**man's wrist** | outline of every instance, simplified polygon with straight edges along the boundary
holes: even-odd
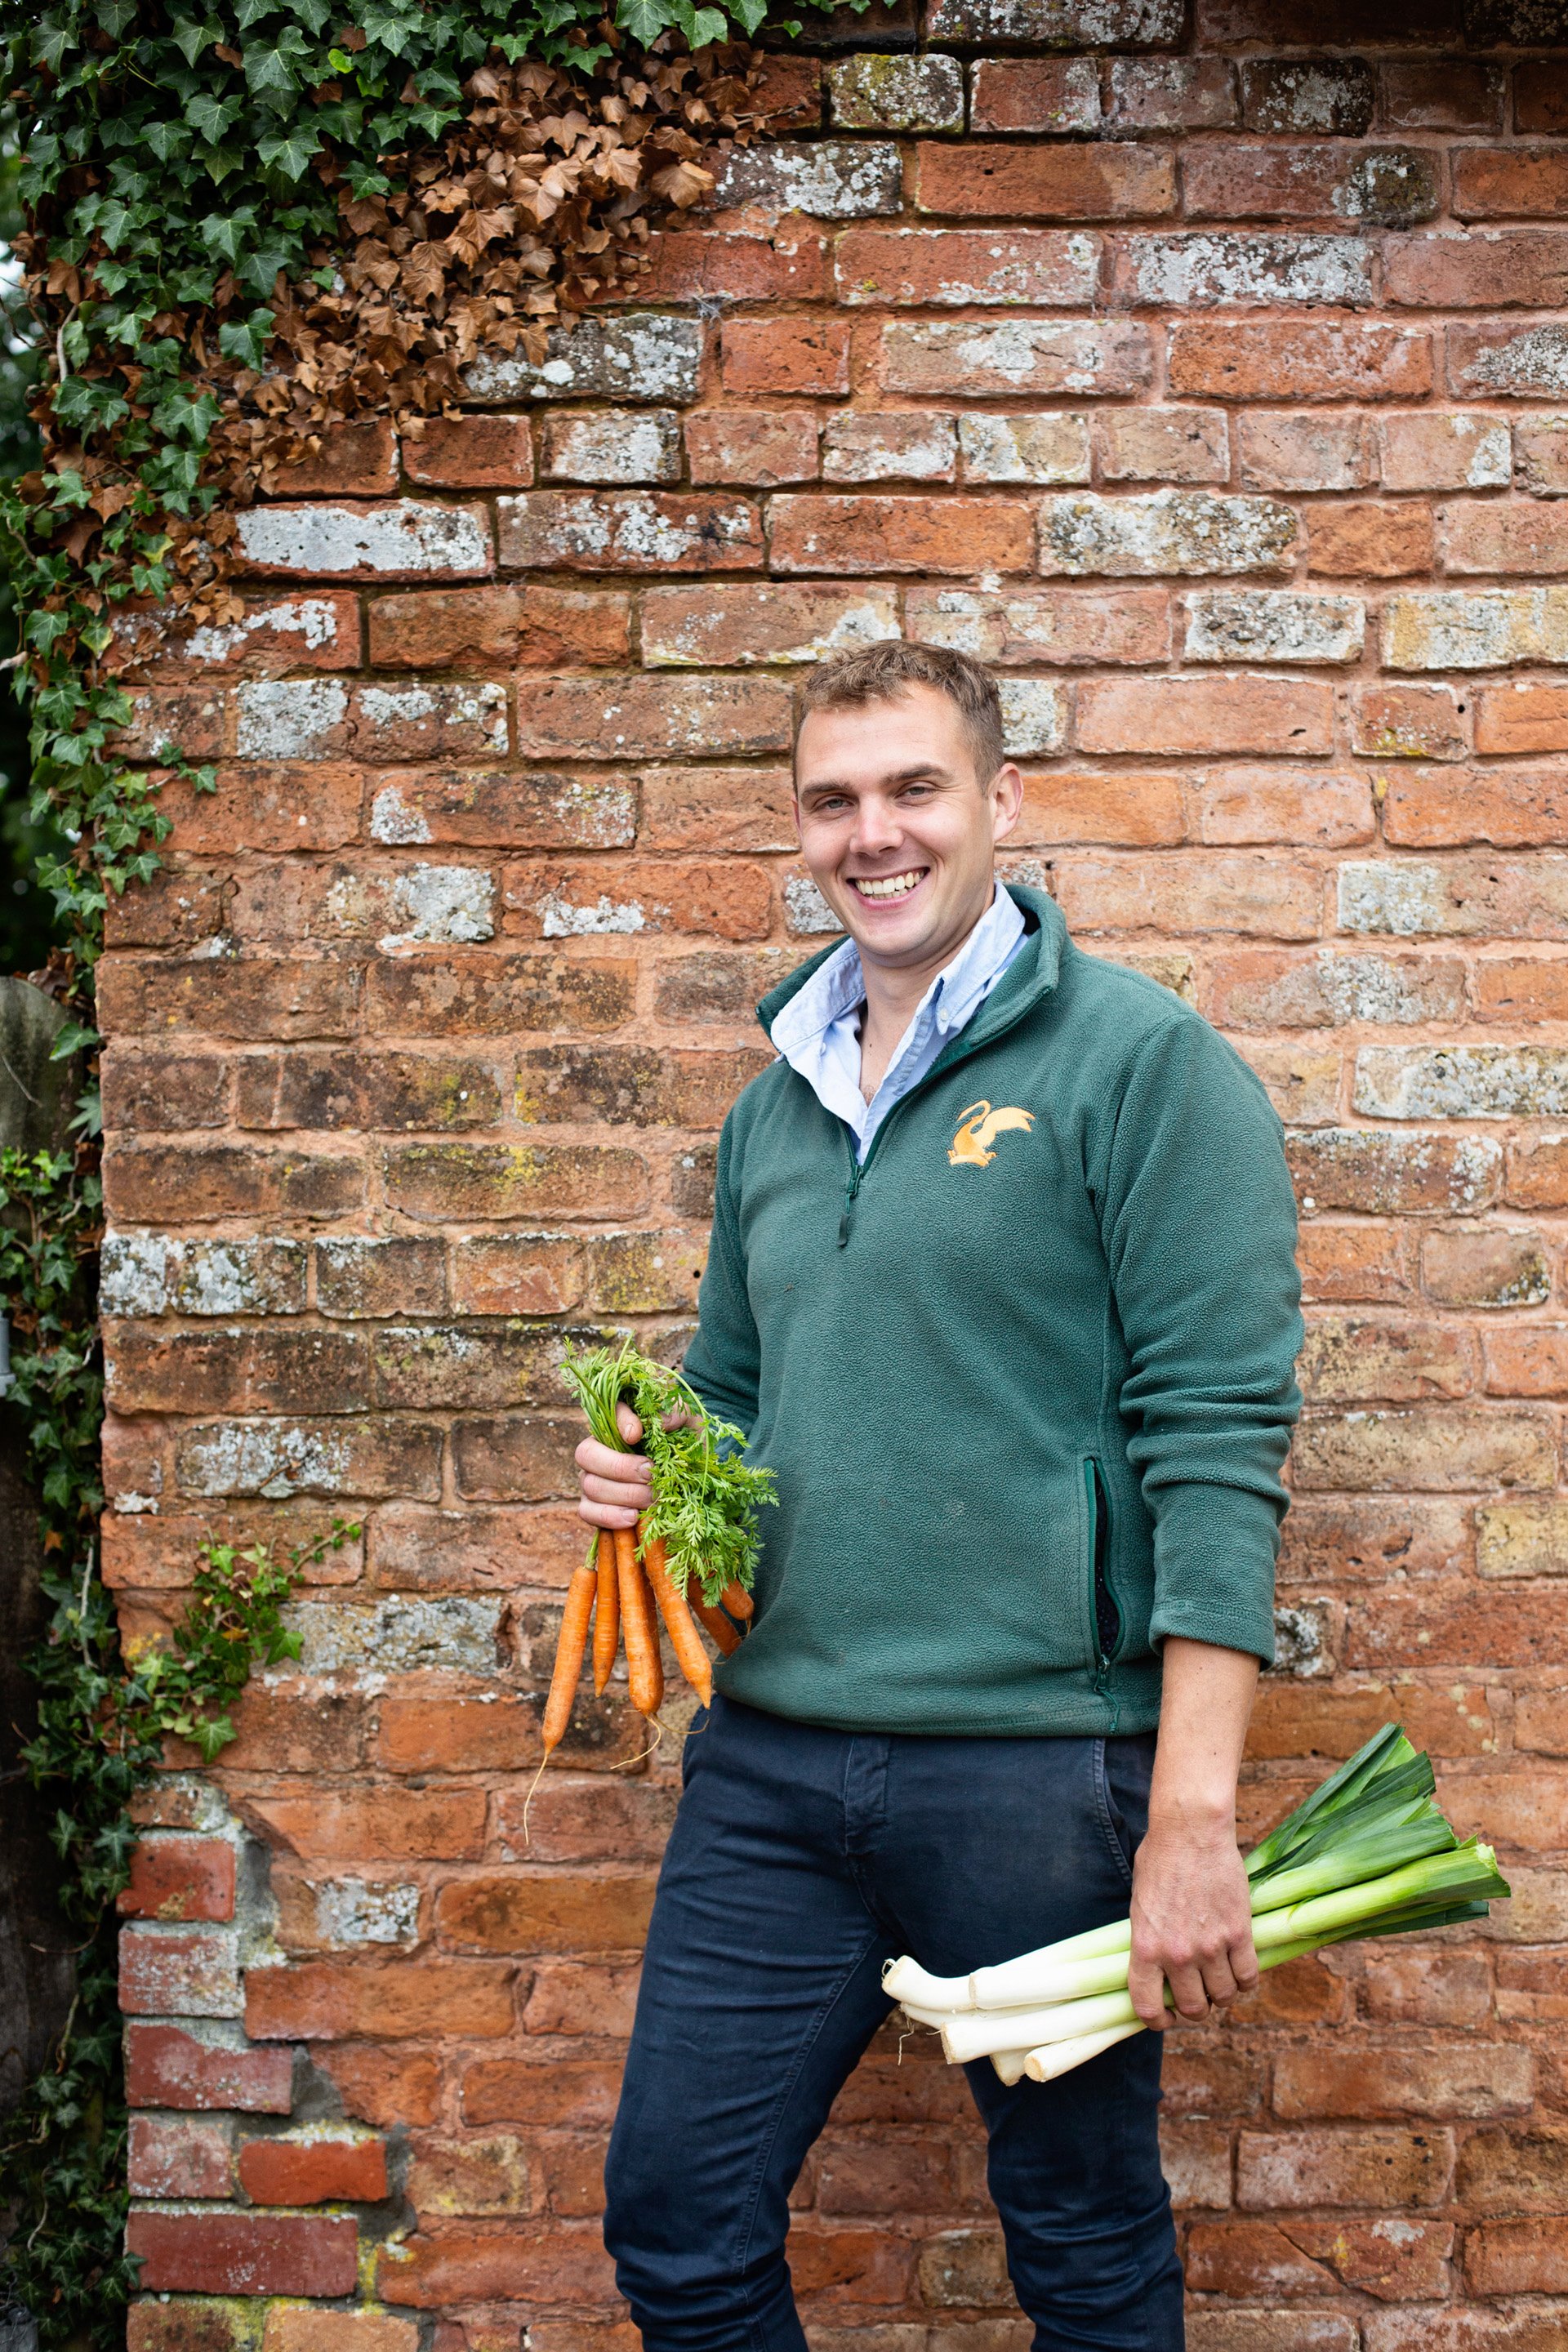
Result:
[[[1227,1791],[1184,1791],[1180,1797],[1152,1797],[1147,1822],[1150,1832],[1181,1835],[1215,1843],[1236,1839],[1236,1801],[1234,1790]]]

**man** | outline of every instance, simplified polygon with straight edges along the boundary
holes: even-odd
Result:
[[[1155,2134],[1165,1983],[1180,2017],[1198,2019],[1257,1980],[1247,1889],[1235,1836],[1235,1786],[1258,1660],[1270,1657],[1272,1582],[1300,1331],[1292,1203],[1278,1123],[1255,1077],[1197,1014],[1154,983],[1076,950],[1049,898],[994,882],[994,847],[1016,826],[1023,795],[989,675],[962,656],[895,642],[825,665],[808,681],[795,762],[802,856],[847,935],[765,998],[759,1014],[781,1058],[746,1089],[726,1122],[690,1380],[776,1475],[750,1632],[686,1747],[686,1788],[661,1877],[608,2176],[606,2239],[648,2352],[800,2352],[785,2249],[788,2192],[837,2092],[888,2010],[880,1971],[901,1950],[944,1976],[991,1963],[1132,1911],[1131,1997],[1152,2029],[1051,2084],[1004,2088],[988,2062],[969,2069],[1015,2287],[1042,2352],[1089,2347],[1180,2352],[1182,2285]],[[628,1526],[650,1499],[646,1461],[584,1442],[582,1514],[595,1526]]]

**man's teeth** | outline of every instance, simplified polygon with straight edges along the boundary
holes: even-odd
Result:
[[[924,869],[916,869],[888,877],[855,877],[853,887],[863,896],[883,899],[907,895],[924,878]]]

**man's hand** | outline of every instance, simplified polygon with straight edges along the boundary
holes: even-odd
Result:
[[[580,1516],[594,1527],[609,1529],[635,1528],[640,1514],[651,1508],[653,1498],[650,1467],[646,1454],[616,1451],[588,1436],[577,1445],[574,1458],[581,1474]],[[644,1432],[639,1418],[623,1402],[617,1406],[616,1423],[629,1448],[638,1446]]]
[[[1258,1981],[1247,1884],[1234,1830],[1237,1780],[1258,1664],[1247,1654],[1173,1636],[1164,1643],[1162,1717],[1151,1795],[1148,1832],[1138,1852],[1134,1869],[1129,1990],[1139,2017],[1155,2032],[1168,2021],[1163,1995],[1168,1980],[1178,2016],[1196,2021]]]
[[[1194,2022],[1257,1984],[1258,1969],[1252,1937],[1248,1887],[1231,1821],[1202,1827],[1177,1820],[1152,1823],[1136,1858],[1131,1915],[1132,1928],[1129,1991],[1140,2017],[1156,2032],[1165,2025],[1164,1984],[1169,1981],[1178,2016]]]

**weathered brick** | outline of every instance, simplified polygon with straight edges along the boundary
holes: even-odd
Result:
[[[1360,239],[1348,236],[1210,232],[1138,236],[1118,241],[1112,299],[1123,305],[1180,309],[1354,305],[1369,305],[1373,295],[1370,257]]]
[[[716,864],[621,864],[614,869],[535,864],[508,870],[507,899],[525,925],[547,939],[665,931],[710,933],[733,940],[766,936],[773,903],[767,869],[733,860]]]
[[[176,1448],[176,1478],[181,1493],[213,1497],[234,1495],[280,1498],[297,1494],[373,1496],[393,1493],[433,1498],[439,1487],[439,1431],[417,1422],[379,1416],[374,1419],[299,1423],[232,1422],[188,1426]]]
[[[1168,47],[1180,38],[1184,16],[1175,0],[936,0],[928,22],[928,35],[936,39],[1014,43],[1054,48]]]
[[[1542,1411],[1491,1412],[1433,1407],[1408,1411],[1310,1414],[1300,1425],[1293,1452],[1293,1475],[1301,1488],[1346,1488],[1363,1491],[1458,1492],[1499,1486],[1542,1489],[1552,1485],[1554,1468],[1554,1424]]]
[[[328,2201],[377,2202],[387,2195],[386,2143],[377,2139],[317,2137],[299,2142],[283,2137],[250,2141],[241,2147],[237,2160],[240,2185],[252,2202],[260,2206],[299,2206]]]
[[[251,2048],[217,2037],[235,2029],[209,2028],[201,2037],[179,2027],[132,2021],[125,2028],[126,2094],[131,2106],[186,2110],[233,2109],[249,2113],[289,2113],[292,2097],[292,2059],[288,2052]]]
[[[810,662],[898,635],[899,621],[893,595],[879,588],[707,583],[699,586],[648,590],[643,604],[642,645],[644,661],[654,666],[752,665]],[[783,843],[747,844],[727,827],[724,839],[689,846],[793,846],[793,826]],[[737,771],[727,779],[726,809],[744,795],[745,787]],[[645,802],[643,839],[649,841]]]
[[[1241,478],[1246,488],[1268,491],[1327,491],[1364,487],[1375,478],[1375,446],[1371,421],[1354,415],[1343,416],[1265,412],[1239,416],[1237,433]]]
[[[1149,480],[1190,483],[1223,482],[1229,474],[1227,420],[1222,411],[1176,407],[1133,407],[1101,411],[1094,419],[1094,441],[1101,475],[1108,480]]]
[[[654,572],[757,569],[763,553],[760,519],[750,502],[704,493],[539,491],[497,501],[499,553],[503,565],[586,572]]]
[[[1100,240],[1085,231],[900,229],[853,229],[842,236],[835,251],[835,278],[840,301],[848,305],[877,305],[1056,307],[1091,303],[1096,292]]]
[[[1176,322],[1171,331],[1169,385],[1177,395],[1245,400],[1390,401],[1424,397],[1433,384],[1429,336],[1423,330],[1371,322],[1294,320],[1288,322]]]
[[[954,417],[936,412],[905,411],[882,412],[853,408],[828,417],[823,437],[823,479],[841,483],[891,479],[952,481],[956,474],[957,443]]]
[[[1238,2138],[1237,2201],[1243,2210],[1290,2209],[1302,2206],[1429,2207],[1445,2202],[1456,2157],[1452,2133],[1441,2128],[1415,2132],[1364,2127],[1342,2130],[1317,2128],[1278,2134],[1244,2130]]]
[[[1070,322],[1018,319],[1005,321],[890,321],[881,330],[881,379],[888,391],[929,396],[1010,397],[1030,394],[1115,397],[1141,390],[1150,380],[1152,362],[1148,330],[1131,320]]]
[[[139,1923],[121,1929],[119,1985],[121,2009],[133,2015],[226,2018],[239,2015],[242,2004],[237,1950],[232,1931],[217,1928],[205,1932],[179,1933]]]
[[[728,210],[752,207],[773,215],[800,212],[815,218],[847,220],[896,213],[900,208],[901,179],[900,150],[889,142],[824,141],[801,144],[783,141],[721,150],[717,184],[709,201],[716,208]]]
[[[1568,1507],[1551,1499],[1524,1499],[1480,1507],[1476,1514],[1478,1573],[1488,1579],[1549,1576],[1568,1572]]]
[[[206,1839],[165,1837],[142,1841],[132,1854],[130,1884],[119,1894],[116,1906],[121,1916],[167,1921],[226,1921],[234,1916],[236,1876],[235,1849],[229,1843]]]
[[[1470,772],[1456,769],[1394,777],[1390,782],[1384,803],[1384,836],[1391,845],[1412,847],[1443,846],[1481,840],[1510,847],[1559,844],[1568,837],[1568,794],[1553,775],[1507,770]]]
[[[521,680],[518,691],[520,749],[537,758],[572,758],[592,742],[622,758],[719,751],[751,753],[787,750],[791,740],[791,697],[786,683],[768,677],[638,676],[635,673],[611,677]]]
[[[1528,576],[1552,576],[1568,569],[1568,509],[1552,502],[1464,502],[1438,511],[1442,556],[1447,569],[1455,573],[1500,572]]]
[[[267,2312],[261,2352],[415,2352],[417,2340],[413,2324],[363,2308],[337,2309],[274,2304]]]
[[[1501,667],[1517,662],[1552,662],[1568,657],[1568,589],[1540,588],[1406,591],[1389,597],[1384,614],[1382,654],[1384,667],[1398,670]]]
[[[534,478],[531,428],[528,418],[507,416],[426,417],[417,436],[404,425],[403,461],[410,481],[422,485],[468,489],[526,488]]]
[[[1289,568],[1299,529],[1295,511],[1280,503],[1257,499],[1222,497],[1201,491],[1169,490],[1110,499],[1092,494],[1047,499],[1040,504],[1038,567],[1045,574],[1133,576],[1275,572]]]
[[[468,400],[502,405],[520,401],[595,398],[684,406],[695,400],[703,335],[700,322],[647,310],[607,319],[584,318],[572,331],[552,330],[545,361],[538,365],[521,351],[510,355],[482,352],[466,372],[463,384]]]
[[[1371,69],[1359,58],[1294,60],[1266,58],[1243,62],[1240,71],[1243,123],[1249,129],[1271,132],[1317,131],[1359,135],[1368,129],[1375,103],[1375,82]]]
[[[420,2216],[508,2216],[538,2212],[543,2200],[543,2182],[524,2142],[510,2134],[448,2139],[426,2137],[417,2143],[408,2174],[408,2194]]]
[[[1199,787],[1197,836],[1203,842],[1233,845],[1268,842],[1293,842],[1328,845],[1350,845],[1373,839],[1376,824],[1368,782],[1357,775],[1264,767],[1212,772]]]
[[[1387,1226],[1310,1222],[1302,1228],[1298,1246],[1304,1303],[1403,1303],[1414,1296],[1415,1272],[1412,1251],[1406,1235]]]
[[[1568,2292],[1568,2224],[1561,2220],[1488,2222],[1467,2234],[1465,2252],[1465,2276],[1471,2292],[1482,2295]]]
[[[1167,597],[1163,590],[1070,590],[1018,588],[1004,593],[914,587],[906,594],[906,630],[915,640],[945,646],[1002,668],[1015,665],[1134,665],[1158,662],[1168,653],[1170,635]]]
[[[1568,1105],[1568,1056],[1554,1047],[1478,1045],[1444,1047],[1362,1047],[1357,1057],[1356,1106],[1373,1116],[1400,1118],[1447,1117],[1500,1118],[1515,1116],[1552,1116]]]
[[[1286,748],[1298,755],[1328,752],[1331,748],[1331,689],[1325,685],[1240,676],[1189,678],[1092,680],[1079,687],[1076,736],[1080,749],[1099,752],[1163,753],[1172,756],[1222,753],[1271,753]]]
[[[134,2197],[160,2199],[226,2199],[233,2195],[236,2168],[230,2119],[195,2122],[133,2113],[130,2118],[127,2160],[129,2185]]]
[[[1069,924],[1089,930],[1179,929],[1308,938],[1317,930],[1316,880],[1309,869],[1274,858],[1221,853],[1196,859],[1076,858],[1061,869],[1057,890]]]
[[[1110,60],[1105,103],[1108,121],[1118,129],[1149,131],[1227,128],[1236,121],[1237,105],[1233,66],[1222,57]],[[974,127],[1025,129],[1046,127],[1028,123],[983,125],[975,116]]]
[[[1465,967],[1453,958],[1367,956],[1321,951],[1310,959],[1275,950],[1234,950],[1210,962],[1211,1013],[1221,1027],[1328,1027],[1362,1020],[1401,1025],[1465,1017]]]
[[[1094,220],[1161,215],[1175,210],[1175,183],[1172,159],[1163,151],[1131,143],[1025,145],[990,144],[973,140],[962,145],[921,144],[915,150],[916,204],[922,212],[952,215],[997,214],[1025,219]]]
[[[1349,663],[1360,657],[1364,632],[1364,608],[1359,598],[1305,594],[1289,591],[1210,592],[1184,598],[1187,619],[1184,652],[1188,660],[1269,662],[1314,665]]]
[[[1365,2046],[1330,2053],[1292,2050],[1280,2053],[1275,2063],[1273,2104],[1276,2115],[1286,2120],[1317,2117],[1358,2118],[1367,2114],[1480,2120],[1531,2108],[1535,2072],[1529,2052],[1511,2045],[1466,2038],[1451,2050],[1439,2053]]]
[[[357,601],[352,592],[328,590],[297,596],[252,594],[239,597],[240,614],[229,622],[190,626],[162,609],[133,608],[116,614],[114,643],[105,665],[132,674],[154,667],[163,680],[218,673],[263,675],[289,669],[331,670],[353,669],[360,664],[361,632]]]
[[[1235,139],[1189,147],[1183,160],[1187,208],[1190,218],[1293,220],[1314,219],[1336,226],[1348,218],[1399,228],[1432,217],[1438,208],[1438,184],[1433,151],[1416,147],[1372,148],[1320,140],[1255,142]]]
[[[647,767],[640,776],[640,840],[650,851],[735,852],[793,851],[796,846],[791,777],[788,769],[699,767]],[[846,633],[850,641],[875,641],[882,597],[875,592],[865,592],[859,612]],[[778,602],[778,619],[787,628],[787,607],[798,597],[797,612],[819,593],[830,599],[837,592],[784,588],[764,592]],[[717,631],[725,627],[725,614],[720,611],[713,615]]]
[[[1528,327],[1513,320],[1452,324],[1447,333],[1448,389],[1457,396],[1552,399],[1568,394],[1568,331],[1553,321]]]
[[[772,506],[772,560],[775,569],[787,573],[888,572],[964,575],[981,567],[1016,572],[1028,569],[1032,553],[1030,517],[1022,503],[892,495],[852,496],[779,495]]]
[[[351,1962],[323,1961],[250,1972],[247,1983],[246,2031],[255,2041],[356,2038],[392,2040],[448,2033],[474,2039],[497,2038],[514,2030],[512,1972],[507,1963],[479,1959],[413,1958],[386,1962],[361,1958]]]
[[[1500,128],[1505,98],[1504,74],[1499,67],[1486,62],[1417,58],[1407,60],[1386,59],[1382,66],[1382,120],[1394,129],[1481,131]],[[1521,130],[1546,127],[1525,120],[1527,109],[1524,79],[1539,72],[1539,67],[1529,63],[1515,69],[1515,107]]]
[[[1335,576],[1399,577],[1430,569],[1433,562],[1433,519],[1428,509],[1413,502],[1368,502],[1313,510],[1309,548],[1309,567],[1315,572]]]
[[[144,2209],[132,2211],[127,2226],[127,2250],[142,2259],[137,2283],[145,2290],[271,2295],[342,2295],[353,2291],[356,2273],[356,2226],[349,2217],[180,2212]]]
[[[647,1876],[575,1877],[557,1874],[479,1877],[444,1888],[437,1904],[438,1932],[445,1947],[459,1950],[526,1954],[542,1950],[595,1952],[639,1948],[645,1938],[654,1885]],[[493,1969],[496,1963],[453,1963],[437,1965]]]
[[[1089,59],[1018,58],[978,60],[972,69],[971,127],[975,131],[1065,135],[1076,131],[1097,131],[1101,115],[1100,80],[1094,65]]]
[[[1365,756],[1380,759],[1451,760],[1463,757],[1470,748],[1469,710],[1452,688],[1376,685],[1354,688],[1351,700],[1350,726],[1352,749]]]
[[[484,575],[494,569],[488,519],[483,509],[406,500],[381,506],[261,506],[242,511],[237,521],[239,554],[251,572],[311,579],[364,580]]]
[[[829,65],[826,77],[829,114],[835,126],[862,130],[918,131],[962,131],[964,123],[963,71],[956,60],[938,52],[915,58],[862,54]]]
[[[732,483],[765,488],[815,479],[818,471],[818,417],[810,410],[747,410],[711,409],[690,415],[686,420],[685,437],[693,484]]]
[[[684,301],[710,299],[755,301],[780,297],[808,300],[822,299],[827,292],[827,247],[824,238],[797,215],[772,224],[750,210],[730,217],[732,225],[721,232],[696,229],[653,232],[648,240],[643,290],[652,299]]]
[[[1384,1321],[1363,1318],[1317,1317],[1309,1324],[1297,1377],[1309,1402],[1385,1401],[1399,1402],[1464,1396],[1475,1384],[1474,1348],[1467,1333],[1439,1322]]]
[[[376,598],[370,605],[370,656],[377,667],[430,667],[447,661],[459,667],[510,660],[531,668],[624,661],[629,648],[630,601],[625,595],[533,585],[431,591]]]
[[[411,1215],[434,1219],[508,1219],[558,1214],[628,1214],[641,1210],[647,1196],[647,1165],[634,1150],[590,1145],[548,1144],[514,1148],[437,1143],[394,1149],[386,1155],[385,1178],[389,1204]]]
[[[543,480],[603,484],[649,484],[679,480],[681,430],[679,411],[649,408],[642,411],[561,412],[546,417],[542,425],[541,473]]]

